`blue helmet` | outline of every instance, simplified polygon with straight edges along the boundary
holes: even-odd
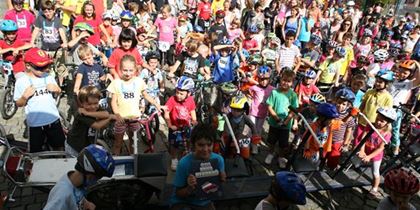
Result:
[[[203,33],[204,31],[204,29],[199,25],[195,25],[194,27],[194,31],[199,33]]]
[[[315,79],[317,75],[317,73],[313,70],[309,70],[305,72],[305,77],[312,79]]]
[[[320,36],[316,35],[317,34],[312,34],[310,38],[310,41],[315,45],[320,45],[322,41]]]
[[[176,88],[181,90],[192,91],[190,90],[194,89],[195,84],[194,83],[193,79],[190,78],[186,76],[182,76],[178,79],[177,83]]]
[[[394,34],[395,33],[391,30],[388,30],[387,32],[387,36],[393,36]]]
[[[270,67],[263,65],[264,66],[260,66],[258,70],[258,77],[261,78],[269,78],[271,73],[271,71]]]
[[[335,97],[338,98],[348,101],[352,103],[355,101],[355,93],[354,95],[353,91],[346,87],[342,88],[336,92]]]
[[[322,116],[327,118],[332,119],[339,117],[339,114],[337,110],[335,105],[328,103],[323,103],[318,105],[316,111],[318,116]]]
[[[337,47],[335,52],[341,57],[344,57],[346,54],[346,49],[343,47]]]
[[[248,32],[253,33],[257,33],[258,31],[258,29],[256,25],[252,25],[248,28]]]
[[[231,45],[232,43],[229,39],[223,38],[225,39],[221,39],[219,43],[221,45]]]
[[[377,73],[376,77],[379,78],[380,78],[386,81],[387,82],[393,82],[394,80],[394,72],[387,70],[381,70]]]
[[[274,181],[270,189],[270,194],[272,194],[274,198],[281,200],[286,200],[292,202],[293,204],[304,205],[306,204],[306,188],[303,182],[295,173],[287,171],[281,171],[276,173]]]
[[[112,177],[115,167],[115,162],[111,154],[102,147],[95,144],[91,144],[83,149],[79,154],[75,168],[77,170],[84,174],[93,174],[98,177],[102,177],[104,176],[108,177]]]
[[[3,20],[2,22],[1,20],[0,27],[0,31],[7,32],[17,31],[18,29],[17,25],[14,21],[10,20]]]
[[[133,18],[133,16],[129,10],[125,10],[120,13],[120,18],[123,20],[132,20]]]

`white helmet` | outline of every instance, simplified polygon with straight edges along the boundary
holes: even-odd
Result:
[[[377,109],[377,113],[380,114],[386,118],[393,122],[397,119],[397,114],[395,110],[391,108],[383,108],[381,107]]]
[[[353,1],[348,1],[347,4],[347,6],[355,6],[355,2]]]
[[[374,59],[378,61],[385,61],[389,56],[389,54],[387,50],[383,49],[379,49],[375,51],[374,54]]]
[[[178,79],[177,83],[176,88],[181,90],[185,90],[189,91],[193,90],[195,85],[193,79],[190,78],[186,76],[182,76]]]
[[[106,18],[112,19],[113,17],[112,11],[108,10],[104,12],[102,16],[102,19],[108,19]]]

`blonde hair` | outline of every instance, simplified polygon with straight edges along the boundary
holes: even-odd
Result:
[[[131,55],[129,54],[127,54],[123,56],[120,61],[119,68],[119,69],[123,69],[123,63],[127,61],[134,63],[135,67],[135,70],[137,70],[136,63],[137,63],[135,58]]]
[[[192,40],[194,39],[190,40],[186,43],[186,48],[191,52],[195,52],[197,51],[199,46],[199,42],[196,40]]]
[[[88,98],[92,98],[99,99],[101,98],[101,92],[97,87],[93,86],[85,86],[81,88],[78,95],[78,100],[80,103],[84,103],[88,101]]]
[[[91,55],[93,55],[93,52],[91,48],[86,44],[81,44],[77,51],[79,58],[83,60],[85,58],[90,54]]]
[[[138,12],[140,8],[139,4],[136,2],[129,2],[128,5],[128,10],[134,12]]]
[[[169,14],[171,11],[171,6],[168,4],[164,4],[161,9],[161,11],[165,11],[164,10],[168,12]]]

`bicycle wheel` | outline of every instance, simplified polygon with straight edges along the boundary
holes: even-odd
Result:
[[[89,191],[87,195],[87,199],[95,204],[97,210],[106,209],[106,210],[129,209],[144,209],[144,205],[149,201],[155,190],[150,186],[138,180],[114,180],[107,182],[101,183],[92,187]]]
[[[12,118],[15,114],[16,113],[18,108],[14,100],[13,99],[13,93],[12,89],[8,88],[7,89],[3,91],[2,90],[0,94],[1,114],[3,118],[3,119],[7,120]]]

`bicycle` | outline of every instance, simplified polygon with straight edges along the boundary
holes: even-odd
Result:
[[[0,104],[1,104],[0,108],[2,117],[6,120],[10,119],[14,116],[17,111],[18,108],[13,98],[14,98],[14,94],[15,84],[16,80],[13,73],[13,68],[12,64],[13,62],[2,60],[0,62],[0,68],[3,73],[4,73],[5,79],[5,85],[3,89],[0,94]]]
[[[198,80],[200,81],[195,81],[195,86],[196,86],[194,94],[194,98],[198,108],[197,117],[198,115],[198,121],[202,122],[203,123],[211,123],[212,117],[212,113],[210,113],[210,107],[211,101],[209,101],[207,97],[210,96],[211,92],[209,95],[207,90],[213,88],[214,84],[212,80]]]
[[[181,128],[176,131],[175,131],[172,133],[176,136],[175,140],[175,144],[179,145],[178,147],[180,158],[181,158],[190,152],[190,145],[188,141],[192,128],[187,126]]]
[[[159,125],[159,117],[161,113],[160,111],[156,110],[149,115],[145,115],[145,114],[140,117],[136,119],[129,120],[126,122],[130,123],[134,123],[136,122],[140,123],[140,128],[136,133],[135,131],[133,136],[134,146],[134,154],[138,154],[138,139],[140,135],[140,138],[147,147],[144,153],[154,153],[155,149],[154,148],[154,144],[156,140],[156,133],[159,129],[156,129],[156,125]]]

